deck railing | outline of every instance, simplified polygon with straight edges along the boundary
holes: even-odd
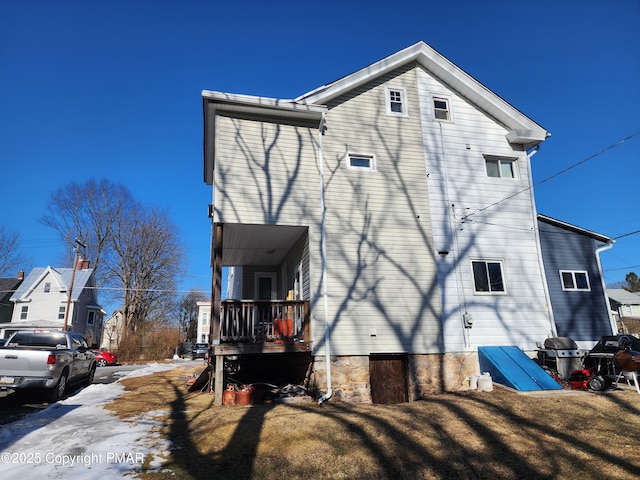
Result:
[[[309,301],[281,301],[225,300],[221,302],[220,331],[220,343],[243,343],[286,342],[309,342]]]

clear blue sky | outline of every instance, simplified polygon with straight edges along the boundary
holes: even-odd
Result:
[[[164,1],[40,1],[0,2],[0,169],[5,229],[20,232],[23,253],[33,259],[33,266],[60,266],[63,249],[54,232],[39,224],[51,193],[71,181],[106,178],[126,185],[139,200],[169,208],[188,249],[189,275],[180,288],[210,288],[209,247],[210,224],[206,214],[212,191],[202,182],[202,89],[290,99],[352,72],[422,39],[553,134],[533,159],[534,182],[541,181],[640,130],[640,1],[449,1],[342,2]],[[539,212],[614,238],[640,229],[640,137],[636,137],[534,189]],[[621,281],[630,270],[640,274],[640,233],[619,239],[613,249],[602,256],[607,282]]]

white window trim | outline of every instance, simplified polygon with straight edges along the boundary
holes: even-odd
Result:
[[[408,112],[407,97],[405,88],[401,87],[389,86],[385,86],[385,99],[386,111],[388,115],[405,117],[408,116]],[[398,112],[392,111],[391,107],[391,103],[390,92],[395,91],[400,92],[400,102],[402,107],[402,111]]]
[[[346,164],[347,168],[351,170],[368,171],[377,172],[377,165],[376,158],[375,154],[360,153],[352,152],[347,152],[346,157]],[[366,158],[370,159],[370,165],[367,167],[359,166],[355,166],[351,164],[351,158]]]
[[[432,116],[433,120],[437,122],[450,123],[454,123],[454,118],[452,108],[452,103],[450,97],[445,95],[431,95],[431,102]],[[440,119],[436,117],[435,100],[445,101],[447,104],[448,110],[448,119]]]
[[[563,292],[564,291],[569,291],[590,292],[591,290],[590,281],[588,272],[585,270],[560,270],[559,273]],[[587,284],[587,289],[581,288],[576,287],[577,284],[575,275],[580,273],[585,275],[586,280]],[[564,284],[563,274],[570,273],[573,279],[574,288],[566,288]]]
[[[488,179],[509,180],[519,180],[519,172],[518,157],[505,156],[501,155],[487,154],[483,155],[484,161],[485,174]],[[513,177],[506,177],[502,176],[502,171],[499,164],[498,168],[499,177],[494,177],[489,175],[487,168],[487,164],[489,161],[508,162],[512,164]]]
[[[483,296],[501,296],[508,295],[508,284],[506,276],[506,271],[505,267],[504,260],[500,259],[490,258],[472,258],[469,263],[472,283],[472,287],[474,295]],[[473,267],[474,262],[492,263],[496,263],[500,265],[502,281],[504,291],[477,291]]]

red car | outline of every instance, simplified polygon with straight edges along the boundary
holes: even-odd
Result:
[[[113,365],[117,364],[117,358],[115,354],[106,351],[98,350],[93,350],[94,355],[95,353],[97,366],[102,367],[102,366]]]

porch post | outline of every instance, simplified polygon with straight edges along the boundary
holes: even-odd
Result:
[[[213,263],[212,286],[212,294],[211,303],[212,307],[209,337],[210,351],[212,354],[216,346],[220,344],[220,312],[221,302],[222,270],[223,227],[219,222],[214,225]],[[215,376],[210,384],[215,393],[214,404],[218,406],[222,405],[223,381],[223,356],[216,356],[211,363],[213,369],[215,364],[215,371],[210,372]]]

